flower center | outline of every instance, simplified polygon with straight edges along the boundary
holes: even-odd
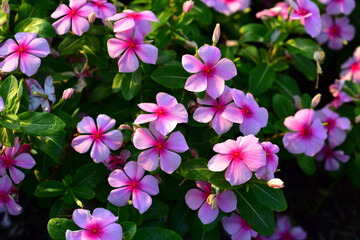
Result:
[[[7,167],[9,167],[13,165],[13,159],[6,156],[4,156],[0,158],[0,161],[4,163],[3,164]]]
[[[308,14],[310,12],[308,10],[304,9],[297,9],[299,10],[294,10],[294,11],[296,14],[304,16]]]
[[[252,115],[252,111],[248,108],[246,107],[242,109],[245,116],[247,117],[251,117]]]
[[[329,33],[330,37],[335,38],[335,37],[339,37],[341,32],[340,27],[336,25],[334,25],[329,28]]]
[[[75,10],[71,10],[70,13],[71,17],[72,16],[76,15],[76,11]]]
[[[359,70],[360,68],[360,63],[353,63],[350,68],[351,72],[355,72]]]
[[[94,135],[93,133],[94,138],[96,139],[100,139],[102,134],[98,132],[97,131]]]
[[[158,108],[156,112],[156,113],[160,115],[164,115],[166,113],[165,109],[161,108]]]
[[[210,73],[212,69],[210,67],[206,66],[204,70],[205,73]]]
[[[0,199],[2,199],[3,201],[7,201],[6,200],[8,196],[7,194],[3,192],[4,193],[0,193]]]
[[[156,146],[158,149],[162,149],[164,146],[162,145],[164,144],[159,142],[157,144],[156,142]]]
[[[137,188],[137,182],[133,182],[129,185],[133,188]]]
[[[137,45],[133,42],[130,42],[129,44],[129,48],[133,48]]]
[[[312,134],[311,129],[307,128],[305,129],[300,133],[304,136],[303,137],[307,138],[311,136]]]
[[[335,120],[333,119],[329,119],[325,122],[327,123],[325,127],[329,130],[333,129],[335,126]]]
[[[100,7],[101,5],[102,7],[102,2],[98,1],[97,0],[96,5]]]

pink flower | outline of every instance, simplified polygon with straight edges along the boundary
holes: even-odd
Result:
[[[211,122],[211,125],[215,132],[220,135],[225,133],[232,127],[233,123],[230,121],[222,117],[222,114],[224,110],[229,104],[232,100],[231,90],[226,85],[224,91],[217,100],[214,99],[207,94],[206,94],[204,99],[197,98],[198,103],[202,104],[195,111],[193,117],[197,122],[206,123]]]
[[[219,194],[218,192],[214,194],[212,192],[210,183],[202,181],[196,181],[196,184],[199,189],[193,188],[188,191],[185,196],[185,201],[189,208],[193,210],[199,209],[198,214],[199,218],[203,224],[208,224],[214,221],[217,217],[219,213],[219,208],[224,212],[228,213],[234,211],[236,208],[237,200],[235,194],[230,190],[225,190]]]
[[[107,0],[89,0],[91,1],[87,4],[92,7],[96,15],[96,17],[102,19],[103,23],[106,24],[105,18],[106,19],[112,16],[117,12],[116,8],[112,3],[108,3]]]
[[[348,94],[342,91],[345,81],[344,79],[340,80],[335,80],[335,83],[330,85],[329,88],[329,90],[332,95],[335,99],[329,104],[329,107],[334,106],[332,107],[336,108],[340,107],[343,103],[350,102],[353,100]]]
[[[335,18],[335,22],[332,17],[328,15],[323,15],[322,18],[322,31],[316,38],[320,43],[324,43],[328,41],[328,45],[330,49],[337,50],[341,49],[343,46],[343,42],[346,41],[350,41],[354,38],[355,34],[355,27],[349,24],[349,20],[347,17],[339,18]]]
[[[150,114],[141,114],[135,119],[134,124],[141,124],[149,122],[154,122],[155,129],[163,135],[166,135],[171,132],[175,128],[178,123],[188,123],[188,114],[184,106],[177,102],[176,98],[166,93],[161,92],[156,95],[156,100],[157,104],[151,103],[142,103],[138,104],[138,107],[145,111],[150,112]]]
[[[182,8],[184,13],[187,13],[191,11],[191,10],[194,6],[194,2],[191,0],[187,0],[189,1],[185,1],[183,4]]]
[[[276,225],[275,233],[271,236],[270,235],[270,240],[285,240],[283,239],[290,240],[302,240],[306,239],[307,235],[307,234],[302,228],[298,226],[292,227],[289,218],[286,216],[282,216],[277,218]]]
[[[53,78],[49,75],[45,80],[44,86],[44,90],[36,79],[26,79],[26,83],[29,90],[29,111],[34,111],[41,105],[43,111],[50,112],[50,101],[52,105],[55,101],[55,90],[53,84]]]
[[[272,178],[274,179],[270,179],[267,183],[268,186],[274,189],[279,189],[284,188],[284,183],[281,179],[277,178]]]
[[[232,213],[230,217],[224,216],[222,219],[222,224],[226,232],[231,235],[231,239],[234,240],[251,240],[253,236],[254,238],[259,234],[253,230],[244,219],[240,217],[237,213]]]
[[[355,8],[355,1],[353,0],[319,0],[321,3],[326,4],[328,5],[326,9],[327,14],[333,15],[337,15],[342,13],[345,15],[349,15]]]
[[[128,150],[122,150],[119,155],[111,155],[106,159],[104,160],[103,164],[106,166],[108,170],[112,171],[116,169],[122,169],[125,164],[127,159],[131,156],[131,152]]]
[[[321,150],[320,152],[315,155],[315,159],[319,161],[325,159],[325,169],[328,171],[335,171],[339,169],[340,167],[339,161],[340,162],[347,163],[350,158],[347,154],[346,156],[342,150],[340,150],[334,151],[332,147],[325,145]]]
[[[248,135],[243,137],[239,136],[236,140],[228,140],[222,143],[216,144],[213,148],[214,151],[219,153],[211,158],[208,164],[208,168],[212,171],[218,172],[226,169],[225,175],[225,179],[232,185],[239,185],[244,183],[249,180],[252,176],[252,172],[257,171],[261,167],[265,166],[266,162],[266,154],[258,140],[254,135]]]
[[[89,210],[83,209],[77,209],[73,212],[72,217],[74,222],[80,227],[84,229],[75,231],[67,230],[66,232],[66,240],[97,240],[101,239],[105,240],[121,240],[123,234],[121,225],[116,223],[118,219],[115,215],[108,210],[103,208],[95,208],[92,215],[91,215]]]
[[[255,174],[257,178],[264,180],[269,180],[274,178],[274,174],[277,168],[278,164],[278,156],[275,154],[279,152],[279,148],[277,145],[273,144],[270,142],[262,142],[261,144],[266,154],[266,164],[265,166],[258,169]]]
[[[310,109],[302,109],[296,112],[294,116],[290,116],[285,119],[284,124],[287,128],[295,132],[289,132],[285,134],[282,140],[285,148],[290,152],[294,154],[298,154],[303,153],[308,156],[314,156],[318,152],[319,152],[324,145],[324,142],[327,137],[326,131],[320,119],[315,114],[314,110]]]
[[[28,76],[32,76],[36,73],[40,66],[41,62],[40,58],[46,57],[50,52],[50,48],[48,42],[43,38],[36,38],[37,34],[35,33],[29,33],[21,32],[15,34],[16,43],[13,39],[9,39],[2,43],[0,49],[0,58],[5,58],[0,64],[0,70],[4,72],[10,72],[14,71],[18,66],[20,61],[20,71]]]
[[[269,9],[265,9],[257,13],[256,12],[256,17],[259,18],[266,19],[269,17],[275,17],[279,16],[284,20],[288,18],[289,4],[285,2],[279,2],[273,8]]]
[[[217,11],[226,15],[229,15],[235,13],[239,11],[242,11],[250,7],[250,0],[202,0],[200,1],[204,2],[207,6],[212,7]]]
[[[124,170],[118,169],[114,170],[110,175],[108,179],[110,186],[117,188],[111,191],[108,197],[109,202],[117,206],[123,206],[127,205],[131,197],[134,207],[139,210],[141,214],[148,210],[152,203],[151,195],[157,195],[159,192],[158,184],[158,180],[154,176],[148,175],[144,176],[144,169],[135,162],[131,161],[125,165]]]
[[[291,1],[293,9],[290,16],[290,19],[295,20],[300,20],[300,23],[305,26],[305,29],[307,33],[313,37],[316,37],[321,31],[321,19],[319,9],[317,5],[313,2],[309,0],[299,0],[295,1]]]
[[[66,100],[70,99],[74,92],[74,89],[73,88],[69,88],[65,90],[64,90],[62,95],[62,99],[65,100]]]
[[[116,121],[108,116],[104,114],[100,114],[96,120],[97,124],[95,125],[93,118],[87,116],[82,119],[77,125],[77,129],[79,133],[84,135],[77,136],[73,139],[71,144],[74,149],[81,154],[87,152],[90,148],[92,146],[90,154],[91,157],[96,163],[104,161],[110,154],[109,148],[112,150],[116,150],[120,148],[122,144],[123,137],[122,133],[118,130],[114,130],[108,131],[115,125]]]
[[[19,215],[21,212],[21,206],[17,204],[11,195],[11,193],[12,183],[10,179],[7,175],[3,175],[5,176],[0,177],[0,211],[4,211],[4,210],[10,214],[11,215]]]
[[[205,45],[199,48],[198,53],[199,57],[204,61],[202,62],[197,58],[191,55],[187,54],[182,57],[182,65],[186,71],[192,73],[196,73],[188,78],[185,85],[185,89],[189,91],[196,92],[200,92],[205,90],[214,99],[219,97],[223,93],[225,84],[224,81],[233,78],[237,73],[234,63],[230,60],[226,58],[220,60],[221,54],[220,50],[214,46]]]
[[[329,145],[332,147],[338,146],[344,142],[346,138],[346,130],[350,130],[351,128],[351,123],[349,119],[345,117],[341,117],[338,113],[332,111],[328,108],[322,108],[321,110],[316,112],[318,117],[319,117],[322,122],[325,123],[325,129],[327,130],[328,138]]]
[[[55,11],[50,16],[55,19],[61,17],[61,18],[52,24],[55,29],[58,35],[62,35],[68,32],[71,25],[72,29],[72,32],[76,35],[80,36],[89,29],[90,25],[87,19],[90,13],[95,12],[93,8],[87,4],[86,0],[69,0],[69,7],[64,4],[59,5]]]
[[[25,178],[25,174],[14,166],[26,169],[30,169],[35,166],[36,162],[30,154],[26,153],[26,146],[22,145],[21,147],[16,137],[15,140],[14,147],[7,147],[3,146],[2,149],[3,154],[0,157],[0,175],[2,176],[6,175],[8,169],[11,178],[14,183],[18,184]]]
[[[173,133],[167,138],[154,129],[153,124],[150,124],[150,130],[143,128],[138,128],[135,132],[133,138],[133,143],[136,148],[142,150],[147,149],[139,154],[138,159],[138,164],[142,166],[145,170],[149,171],[153,171],[157,169],[160,161],[160,166],[163,171],[169,174],[173,173],[181,164],[181,157],[176,153],[182,153],[188,150],[189,148],[183,135],[178,131]]]
[[[116,14],[113,16],[108,18],[109,21],[115,21],[114,26],[114,32],[118,33],[121,32],[127,31],[135,28],[135,33],[138,34],[138,33],[143,36],[147,35],[151,30],[151,24],[148,22],[158,22],[158,20],[154,13],[151,11],[143,11],[139,13],[129,9],[128,9],[126,10],[125,10],[121,13]]]
[[[4,110],[5,106],[4,102],[1,96],[0,99],[0,112]]]
[[[261,128],[267,126],[268,117],[268,113],[266,109],[262,107],[260,108],[256,101],[251,93],[246,94],[240,90],[232,89],[231,91],[235,104],[236,105],[230,105],[226,107],[222,115],[226,119],[233,122],[240,124],[240,130],[244,135],[253,134],[257,134]]]
[[[136,32],[134,34],[131,29],[124,32],[116,34],[116,38],[110,38],[107,43],[108,52],[111,58],[116,58],[120,57],[118,62],[119,72],[132,72],[136,71],[139,67],[139,62],[137,56],[145,63],[151,64],[155,64],[158,56],[158,49],[154,46],[150,44],[145,44],[142,35]]]
[[[341,79],[347,80],[351,80],[359,84],[360,82],[360,47],[357,47],[353,55],[353,57],[350,57],[346,62],[341,65],[341,70],[342,68],[341,74],[340,72]]]

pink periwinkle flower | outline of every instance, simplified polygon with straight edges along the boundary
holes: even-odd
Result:
[[[112,3],[108,3],[107,0],[89,0],[91,1],[87,4],[90,5],[92,7],[96,15],[96,17],[102,19],[103,23],[106,24],[105,18],[106,19],[112,16],[117,12],[116,8]]]
[[[321,21],[320,12],[318,6],[313,2],[309,0],[297,0],[296,2],[294,1],[289,2],[292,4],[293,9],[290,15],[290,19],[295,20],[300,20],[300,23],[305,26],[305,30],[310,36],[315,37],[321,32],[321,26],[322,22]]]
[[[21,206],[16,203],[14,199],[11,195],[12,182],[10,178],[6,175],[0,177],[0,211],[5,211],[11,215],[19,215],[21,212]]]
[[[335,83],[330,85],[329,88],[329,90],[332,95],[335,99],[329,104],[329,107],[339,108],[343,103],[350,102],[354,99],[342,90],[344,86],[345,82],[345,80],[343,79],[341,80],[335,80]]]
[[[4,102],[1,96],[0,99],[0,112],[4,110],[5,106]]]
[[[142,114],[138,115],[134,122],[136,124],[141,124],[149,122],[153,122],[156,130],[162,134],[162,135],[166,135],[172,131],[176,127],[178,123],[188,123],[188,114],[184,106],[177,102],[176,98],[164,92],[161,92],[156,95],[156,104],[152,103],[142,103],[138,104],[138,107],[147,112],[150,112],[150,114]]]
[[[261,128],[267,126],[268,117],[268,113],[266,109],[258,105],[251,93],[246,94],[240,90],[236,89],[232,89],[231,91],[235,104],[236,105],[230,105],[223,111],[222,117],[230,121],[240,124],[240,130],[244,135],[253,134],[257,134]]]
[[[186,90],[194,92],[201,92],[205,90],[213,99],[217,98],[223,93],[225,85],[224,81],[232,78],[237,75],[237,71],[234,63],[230,60],[226,58],[221,59],[221,53],[218,47],[206,45],[199,48],[198,53],[199,56],[203,62],[194,56],[187,54],[182,57],[182,64],[185,70],[190,73],[195,73],[187,79],[185,86]]]
[[[160,161],[160,168],[165,172],[169,174],[173,173],[181,164],[181,157],[178,153],[182,153],[188,150],[189,148],[184,137],[181,132],[178,131],[171,134],[167,138],[156,130],[152,124],[150,124],[150,131],[145,128],[138,128],[135,132],[133,138],[133,143],[136,148],[142,150],[147,149],[139,154],[138,159],[138,164],[142,166],[145,170],[149,171],[153,171],[157,169]]]
[[[107,240],[121,240],[123,232],[121,225],[116,223],[118,219],[115,215],[108,210],[103,208],[96,208],[91,215],[89,210],[83,209],[77,209],[73,212],[72,216],[74,223],[83,229],[75,231],[67,230],[66,232],[66,240],[100,240],[98,239]]]
[[[50,101],[52,105],[55,101],[55,90],[53,84],[53,78],[49,75],[45,80],[44,87],[43,89],[36,79],[26,79],[26,83],[29,90],[29,111],[34,111],[41,105],[43,111],[50,112]]]
[[[254,135],[248,135],[243,137],[239,137],[235,140],[230,139],[222,143],[216,144],[213,148],[213,150],[218,153],[220,153],[212,157],[208,163],[208,168],[212,171],[218,172],[222,171],[226,169],[225,175],[225,179],[232,185],[239,185],[244,183],[249,180],[252,176],[252,172],[254,172],[266,165],[266,154],[258,140]]]
[[[278,156],[276,155],[279,151],[279,147],[277,145],[273,144],[270,142],[262,142],[261,144],[266,154],[266,165],[258,169],[255,174],[257,178],[264,180],[269,180],[274,178],[274,174],[277,168],[278,164]]]
[[[270,240],[285,240],[283,239],[290,240],[302,240],[306,239],[307,235],[307,234],[303,229],[302,227],[298,226],[292,227],[289,218],[286,216],[282,216],[277,218],[276,225],[275,233],[274,234],[270,236]]]
[[[123,206],[127,205],[131,197],[132,202],[134,207],[139,210],[141,214],[148,210],[152,203],[152,199],[150,195],[156,195],[159,193],[158,180],[154,176],[148,175],[144,176],[145,170],[139,165],[133,161],[129,161],[125,166],[123,170],[117,169],[110,173],[108,180],[111,187],[118,188],[111,191],[108,197],[108,201],[117,206]]]
[[[23,145],[21,147],[18,141],[18,138],[15,139],[14,147],[8,147],[2,146],[2,150],[3,154],[0,157],[0,175],[2,176],[7,175],[7,169],[11,178],[14,183],[18,184],[25,178],[25,174],[15,167],[18,167],[26,169],[30,169],[35,166],[36,162],[30,154],[26,152],[27,147]]]
[[[346,62],[341,65],[341,70],[342,68],[341,74],[340,72],[341,79],[347,80],[351,80],[359,84],[360,84],[360,47],[357,47],[353,55],[353,57],[350,57]]]
[[[197,102],[202,105],[198,106],[194,113],[193,118],[197,121],[202,123],[206,123],[211,122],[211,125],[215,132],[220,135],[226,133],[233,126],[233,122],[230,121],[221,116],[224,110],[232,101],[231,89],[226,85],[224,91],[218,99],[214,99],[207,94],[206,94],[204,99],[197,98]]]
[[[204,224],[208,224],[214,221],[217,217],[219,213],[219,209],[224,212],[228,213],[234,211],[236,208],[237,200],[234,192],[230,190],[226,190],[220,193],[213,193],[211,188],[211,184],[207,182],[201,181],[196,181],[196,186],[199,188],[193,188],[188,191],[185,196],[185,201],[189,208],[193,210],[199,209],[198,214],[200,221]]]
[[[35,33],[20,32],[15,34],[16,43],[13,39],[9,39],[2,43],[0,49],[0,58],[5,58],[0,64],[0,71],[8,73],[16,70],[20,63],[20,71],[28,76],[32,76],[36,73],[40,66],[41,62],[40,58],[43,58],[50,54],[50,48],[48,42],[43,38],[36,38],[37,34]]]
[[[76,35],[80,36],[89,29],[90,25],[88,21],[88,17],[90,13],[95,12],[95,10],[88,4],[86,0],[69,0],[69,6],[64,4],[60,4],[55,11],[51,14],[51,18],[56,19],[62,17],[52,24],[55,29],[58,35],[62,35],[68,32],[71,25],[72,29],[72,32]]]
[[[336,50],[340,50],[343,46],[343,42],[346,41],[350,41],[354,38],[355,34],[355,27],[349,24],[349,19],[346,17],[339,18],[335,18],[335,21],[331,16],[327,15],[323,15],[322,18],[322,32],[315,38],[321,43],[329,42],[328,43],[328,45],[330,49]]]
[[[294,132],[289,132],[285,134],[282,141],[286,149],[290,152],[294,154],[298,154],[303,153],[308,156],[313,156],[320,151],[324,144],[327,137],[326,131],[320,119],[316,115],[314,109],[302,109],[297,111],[294,116],[290,116],[285,119],[284,124],[287,128]]]
[[[111,155],[106,159],[104,160],[103,164],[106,166],[108,170],[112,171],[116,169],[122,169],[125,164],[127,159],[131,156],[131,152],[128,150],[122,150],[119,155]]]
[[[253,230],[244,219],[240,217],[237,213],[232,213],[229,217],[225,216],[222,219],[222,224],[226,232],[231,235],[231,239],[234,240],[251,240],[253,236],[254,238],[259,234]]]
[[[144,11],[138,13],[132,10],[128,9],[126,10],[125,10],[121,13],[116,14],[108,18],[109,21],[115,21],[114,26],[114,32],[118,33],[130,30],[135,29],[135,33],[144,36],[151,32],[151,24],[148,22],[158,22],[157,18],[153,12],[148,10]]]
[[[346,156],[342,150],[339,150],[335,151],[332,147],[325,145],[321,150],[320,152],[315,155],[315,159],[319,161],[325,159],[325,169],[328,171],[337,171],[340,167],[340,166],[339,162],[346,163],[350,158],[347,154]]]
[[[250,0],[202,0],[200,1],[204,2],[207,6],[212,7],[217,11],[226,15],[230,15],[234,13],[239,11],[243,11],[248,8],[250,7]]]
[[[322,3],[327,5],[326,12],[331,15],[337,15],[342,13],[345,15],[349,15],[355,8],[355,1],[353,0],[318,0]]]
[[[346,138],[346,130],[350,130],[351,128],[351,123],[349,119],[345,117],[341,117],[338,113],[334,112],[328,108],[325,107],[325,108],[320,109],[322,110],[316,112],[318,117],[319,117],[322,122],[325,123],[325,129],[327,130],[328,138],[329,145],[332,147],[338,146],[344,142]]]
[[[265,9],[257,13],[256,12],[256,17],[259,18],[266,19],[269,17],[275,17],[279,16],[284,20],[288,18],[289,4],[285,2],[278,2],[274,7],[269,9]]]
[[[108,116],[104,114],[100,114],[96,120],[96,126],[93,118],[86,116],[77,124],[77,128],[78,132],[83,135],[78,136],[73,139],[71,144],[74,149],[78,152],[82,154],[86,152],[91,148],[90,156],[96,163],[101,162],[108,158],[110,154],[109,148],[112,150],[116,150],[120,148],[122,144],[123,137],[122,133],[118,130],[114,130],[108,131],[115,125],[116,121]]]
[[[107,43],[108,52],[111,58],[119,58],[118,64],[119,72],[135,72],[139,67],[139,62],[138,57],[145,63],[151,64],[155,64],[158,56],[158,49],[154,46],[150,44],[145,44],[142,35],[136,32],[134,34],[131,29],[124,32],[116,34],[116,38],[110,38]]]

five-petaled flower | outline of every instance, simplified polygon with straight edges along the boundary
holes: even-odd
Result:
[[[255,174],[257,178],[264,180],[269,180],[274,178],[274,174],[277,168],[278,164],[278,156],[275,154],[279,152],[279,150],[280,150],[278,146],[269,142],[262,142],[261,144],[266,154],[266,165],[258,169]]]
[[[343,13],[344,15],[348,15],[354,10],[356,5],[354,0],[318,0],[322,3],[327,5],[326,12],[331,15],[337,15]]]
[[[19,215],[21,212],[21,206],[17,204],[11,195],[11,192],[12,182],[8,176],[4,175],[5,176],[0,177],[0,212],[5,211],[9,213],[11,215]]]
[[[341,150],[336,150],[336,151],[330,146],[326,145],[315,155],[315,159],[319,161],[325,159],[325,169],[328,171],[335,171],[339,169],[340,167],[340,163],[338,162],[347,163],[350,158],[349,156],[344,154],[345,153]]]
[[[29,90],[29,109],[30,111],[34,111],[41,105],[42,109],[47,112],[50,112],[50,102],[53,104],[55,101],[55,90],[53,84],[53,78],[49,75],[45,80],[44,86],[44,90],[36,79],[26,79],[26,83]]]
[[[226,232],[231,235],[231,239],[234,240],[239,240],[237,239],[246,240],[251,240],[253,236],[254,238],[259,234],[251,228],[246,221],[242,218],[236,213],[232,213],[229,217],[225,216],[222,219],[222,224]]]
[[[277,218],[276,224],[276,228],[274,234],[270,236],[270,240],[285,240],[283,239],[290,240],[302,240],[306,239],[307,235],[307,234],[303,229],[302,227],[298,226],[292,227],[291,224],[290,219],[286,216],[282,216]]]

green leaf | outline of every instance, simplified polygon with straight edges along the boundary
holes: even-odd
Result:
[[[171,230],[158,227],[144,227],[146,228],[142,228],[137,231],[133,239],[134,240],[182,240],[181,236],[178,235],[178,234]]]
[[[279,118],[284,118],[288,116],[293,115],[295,110],[293,105],[290,99],[281,94],[275,94],[272,100],[272,106],[276,114]]]
[[[73,35],[69,35],[59,44],[58,48],[60,55],[68,55],[77,53],[78,51],[82,49],[82,48],[85,43],[85,37],[81,36],[81,37]]]
[[[68,214],[68,213],[73,211],[74,207],[75,209],[74,205],[66,204],[62,199],[58,199],[51,205],[50,212],[50,218],[55,218]]]
[[[321,47],[314,41],[310,39],[300,38],[295,38],[293,39],[289,39],[286,43],[286,45],[290,51],[291,50],[294,53],[302,54],[304,56],[310,59],[314,59],[314,52],[316,51],[320,51],[321,49]]]
[[[18,12],[18,21],[20,21],[27,18],[37,17],[38,18],[44,18],[48,16],[48,12],[49,6],[50,1],[46,0],[22,0]]]
[[[37,33],[38,37],[46,38],[55,37],[56,35],[55,29],[53,27],[49,22],[44,19],[38,18],[26,18],[16,25],[15,30],[15,32],[22,32]]]
[[[251,72],[249,78],[249,89],[251,93],[255,96],[257,96],[267,91],[272,85],[275,79],[275,73],[271,66],[265,63],[261,63],[255,67]]]
[[[172,50],[159,50],[158,58],[157,59],[156,64],[164,64],[171,61],[171,60],[175,60],[177,55],[176,51]]]
[[[90,187],[86,186],[78,186],[73,189],[73,192],[77,197],[82,198],[88,200],[93,199],[95,197],[95,193]]]
[[[286,74],[277,74],[275,83],[279,88],[280,91],[289,98],[292,99],[294,95],[300,95],[300,90],[297,83],[295,79]]]
[[[47,227],[50,237],[54,240],[65,240],[65,236],[66,230],[76,230],[80,228],[72,221],[73,220],[62,218],[54,218],[49,220]]]
[[[317,75],[317,71],[315,62],[310,60],[303,56],[299,54],[295,54],[291,52],[290,51],[291,58],[292,56],[294,66],[302,73],[304,74],[304,76],[310,80],[314,80],[315,79]]]
[[[153,199],[152,205],[150,207],[147,211],[143,214],[144,220],[153,219],[157,219],[168,215],[170,209],[168,205],[161,201],[156,199]]]
[[[240,29],[240,34],[242,34],[242,36],[240,41],[241,43],[250,42],[262,42],[267,31],[264,25],[262,24],[256,23],[252,23],[242,26]]]
[[[207,181],[210,179],[214,172],[210,171],[207,166],[208,160],[206,159],[199,158],[197,159],[192,159],[187,161],[182,164],[178,170],[178,173],[182,176],[188,179],[196,181]]]
[[[7,147],[11,147],[14,146],[14,136],[13,132],[9,129],[4,127],[0,127],[0,143]]]
[[[258,184],[254,183],[256,184],[251,185],[250,190],[255,196],[259,202],[263,203],[266,206],[276,211],[283,211],[287,209],[287,203],[283,193],[282,191],[283,190],[270,188],[269,186],[262,184]]]
[[[41,150],[51,157],[54,161],[55,163],[59,164],[61,163],[61,159],[63,152],[63,148],[66,142],[65,132],[59,132],[59,134],[55,135],[47,136],[43,136],[38,138],[39,140],[38,146],[39,146]]]
[[[18,116],[14,114],[9,114],[2,117],[0,119],[0,125],[2,125],[7,128],[12,130],[16,130],[20,129],[20,124]]]
[[[315,173],[316,169],[315,161],[313,157],[306,156],[305,154],[302,154],[297,156],[297,162],[299,166],[302,170],[302,171],[308,175],[313,175]]]
[[[65,124],[61,119],[54,115],[50,113],[44,112],[24,112],[19,115],[21,129],[27,133],[32,135],[39,136],[55,135],[62,130],[65,126]]]
[[[112,89],[113,93],[116,93],[120,91],[121,89],[121,85],[122,79],[125,75],[125,73],[117,73],[114,78],[113,80]]]
[[[194,6],[189,13],[189,14],[194,15],[195,18],[200,22],[206,25],[210,25],[212,21],[212,13],[209,7],[208,7],[200,2],[197,2]]]
[[[134,236],[136,232],[137,228],[137,225],[135,223],[131,222],[122,222],[121,225],[123,232],[123,240],[131,240]]]
[[[154,81],[167,88],[175,89],[179,89],[184,88],[185,84],[186,81],[189,75],[183,68],[184,67],[176,66],[165,66],[159,68],[153,72],[152,76],[151,76]]]
[[[47,180],[49,181],[42,182],[38,185],[35,191],[35,193],[34,195],[38,197],[51,197],[60,196],[64,195],[65,191],[66,190],[64,185],[62,182],[54,180]]]
[[[107,171],[105,167],[102,165],[92,162],[87,164],[86,164],[79,168],[78,168],[73,177],[74,187],[83,186],[87,186],[91,188],[95,188],[100,182],[104,180],[105,176],[107,175]]]
[[[15,105],[16,97],[17,96],[19,87],[18,86],[18,80],[12,75],[10,75],[1,83],[0,88],[0,98],[1,96],[4,102],[5,106],[5,107],[4,111],[7,112],[11,110],[15,110],[10,112],[15,113],[17,112],[16,106],[13,105]]]
[[[129,217],[129,207],[128,205],[121,207],[116,206],[110,203],[108,203],[107,208],[110,212],[111,211],[114,215],[119,217],[119,221],[118,222],[120,223],[128,221]]]
[[[95,51],[93,50],[97,48],[89,47],[88,45],[84,45],[83,48],[83,49],[87,56],[89,60],[89,63],[97,67],[102,68],[107,68],[109,64],[107,58],[104,58],[104,55],[108,54],[103,51]]]
[[[217,187],[221,189],[237,189],[242,187],[242,185],[238,185],[232,186],[230,184],[224,177],[224,172],[217,172],[213,174],[209,180],[209,182],[216,186]]]
[[[122,79],[121,77],[120,88],[124,99],[128,101],[135,97],[139,92],[141,88],[142,82],[142,71],[140,67],[138,70],[132,73],[123,75]]]

